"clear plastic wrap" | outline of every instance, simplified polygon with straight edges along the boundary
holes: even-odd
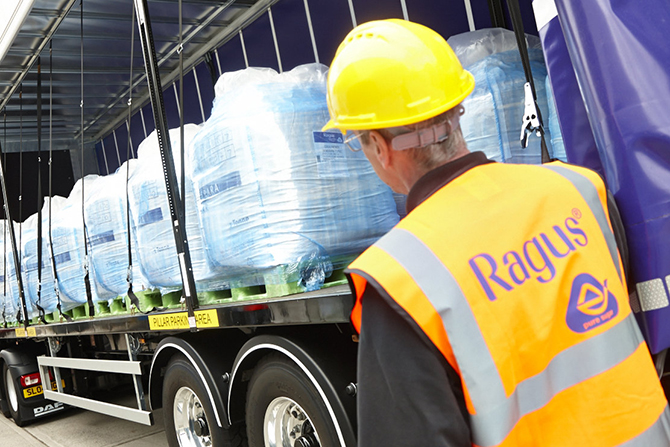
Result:
[[[131,159],[123,164],[114,174],[98,178],[86,191],[85,204],[85,212],[92,270],[95,274],[96,291],[99,298],[103,300],[113,299],[126,294],[128,289],[127,277],[128,273],[128,235],[126,207],[126,170],[130,169],[131,175],[138,160]],[[133,270],[132,274],[134,290],[140,290],[149,286],[141,271],[137,254],[137,245],[131,230],[131,246],[133,250]]]
[[[3,219],[0,222],[2,234],[2,249],[5,256],[2,268],[3,288],[0,292],[2,293],[2,310],[3,322],[14,323],[18,321],[19,303],[18,305],[19,298],[18,287],[11,243],[9,239],[9,230],[7,226],[7,221]],[[18,234],[18,225],[15,223],[15,230]]]
[[[553,93],[549,76],[547,76],[545,80],[545,90],[547,97],[547,102],[549,111],[549,115],[547,121],[547,126],[549,130],[549,134],[551,139],[551,146],[552,150],[551,154],[552,158],[556,158],[567,162],[567,156],[559,122],[557,110],[555,104]]]
[[[519,163],[541,163],[540,139],[533,134],[529,136],[527,149],[520,146],[520,138],[524,109],[524,85],[526,81],[514,34],[512,31],[497,28],[480,30],[451,37],[448,41],[466,69],[472,73],[475,78],[475,88],[472,94],[462,102],[466,113],[461,119],[461,128],[470,151],[483,151],[489,159],[502,162]],[[546,123],[550,114],[545,87],[547,72],[539,38],[532,36],[526,36],[531,67],[535,84],[538,106],[545,122],[546,142],[551,155],[551,134]]]
[[[84,244],[84,235],[82,213],[82,179],[78,179],[61,209],[52,214],[52,234],[54,258],[56,266],[62,307],[64,312],[87,302],[85,282],[85,267],[87,263]],[[95,276],[91,271],[89,275],[91,286],[92,299],[97,302],[99,299],[96,293]],[[84,177],[85,185],[85,193],[98,178],[97,174]]]
[[[394,199],[390,189],[380,181],[363,154],[350,152],[343,143],[343,135],[337,131],[321,132],[329,117],[326,101],[326,66],[311,63],[281,74],[269,69],[251,68],[223,75],[216,84],[217,95],[211,116],[187,150],[187,171],[194,183],[197,206],[208,256],[220,269],[221,274],[235,286],[248,285],[256,281],[284,283],[298,281],[308,290],[318,289],[338,260],[361,252],[399,222]]]
[[[22,267],[24,282],[24,291],[27,305],[30,305],[29,314],[31,318],[38,315],[38,310],[36,304],[43,308],[47,314],[57,310],[57,298],[55,293],[49,243],[49,206],[52,206],[52,214],[57,212],[65,204],[66,198],[56,196],[52,198],[45,197],[42,212],[42,265],[41,274],[42,284],[40,296],[38,298],[38,285],[39,281],[37,243],[37,213],[31,216],[23,222],[21,242],[22,246]]]
[[[132,171],[129,183],[129,191],[131,206],[132,225],[136,235],[139,259],[143,273],[149,283],[165,292],[182,287],[181,276],[175,244],[157,135],[155,131],[139,145],[137,165]],[[198,221],[192,183],[187,177],[186,186],[186,230],[195,280],[199,291],[217,289],[215,275],[211,268],[205,251]],[[180,130],[176,128],[169,131],[177,179],[180,184]],[[187,146],[201,127],[188,123],[184,128],[184,141]]]
[[[487,28],[459,34],[450,37],[447,41],[454,51],[459,60],[464,67],[469,66],[493,54],[514,50],[518,51],[516,39],[514,32],[503,28]],[[526,44],[529,49],[542,49],[541,42],[536,36],[526,35]]]

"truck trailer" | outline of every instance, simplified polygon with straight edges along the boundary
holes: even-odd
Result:
[[[344,36],[358,24],[374,19],[398,18],[420,22],[445,36],[475,36],[473,43],[500,36],[492,46],[513,43],[520,72],[524,55],[530,65],[509,116],[518,116],[513,142],[501,142],[500,162],[540,162],[550,156],[601,172],[621,212],[619,249],[627,272],[631,302],[662,379],[670,337],[664,323],[669,303],[670,265],[668,260],[670,200],[665,181],[670,165],[670,119],[660,111],[665,98],[670,98],[670,52],[663,44],[662,25],[670,16],[667,5],[655,0],[645,9],[631,2],[560,0],[509,1],[435,0],[142,0],[107,2],[100,0],[10,0],[0,41],[0,110],[3,114],[1,179],[5,220],[3,275],[3,310],[0,331],[0,410],[20,426],[73,406],[152,426],[153,411],[162,407],[167,439],[170,446],[356,446],[356,334],[348,319],[354,303],[343,269],[364,247],[324,261],[320,253],[304,262],[278,266],[282,274],[204,287],[197,275],[193,233],[188,231],[184,123],[208,123],[218,108],[226,107],[217,89],[224,73],[267,75],[254,66],[282,74],[328,64]],[[119,276],[127,291],[111,298],[97,301],[90,259],[114,235],[93,233],[85,215],[81,215],[82,259],[77,280],[83,287],[76,303],[68,303],[63,292],[65,277],[51,224],[56,195],[65,196],[76,190],[83,211],[89,174],[126,179],[112,188],[121,188],[126,199],[126,255]],[[156,141],[155,164],[165,185],[163,217],[169,227],[179,285],[157,289],[143,287],[136,250],[146,248],[131,230],[129,178],[147,171],[130,167],[139,159],[140,141]],[[137,405],[129,407],[94,399],[96,388],[112,385],[133,386]],[[33,214],[37,233],[32,271],[26,264],[28,250],[22,251],[23,224]],[[197,185],[198,201],[241,184],[236,176]],[[342,136],[314,135],[313,144],[332,144],[345,151]],[[40,298],[49,292],[58,299],[55,308],[46,308]],[[232,225],[213,220],[214,233],[231,231]],[[523,117],[544,107],[544,122]],[[511,29],[526,37],[519,51]],[[552,149],[541,155],[540,135]],[[402,218],[402,197],[396,196],[398,217]],[[510,131],[491,130],[503,140]],[[141,217],[156,218],[155,207]],[[244,97],[234,107],[245,108]]]

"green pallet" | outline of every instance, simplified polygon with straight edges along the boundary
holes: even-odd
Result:
[[[304,288],[299,285],[297,281],[281,283],[281,270],[275,270],[272,274],[264,275],[264,284],[260,285],[244,287],[239,287],[218,291],[198,293],[198,301],[200,305],[207,305],[227,303],[238,301],[246,301],[271,298],[276,298],[304,292]],[[326,278],[322,288],[326,288],[348,283],[344,274],[345,266],[332,272],[330,276]],[[340,264],[346,266],[349,262]]]

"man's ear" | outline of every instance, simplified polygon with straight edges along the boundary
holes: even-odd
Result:
[[[369,133],[370,141],[373,147],[373,153],[383,168],[386,169],[392,165],[393,161],[393,149],[384,137],[377,131],[371,130]]]

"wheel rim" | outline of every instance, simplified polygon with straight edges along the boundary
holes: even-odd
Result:
[[[182,387],[176,392],[173,407],[173,416],[176,435],[181,447],[207,447],[212,446],[212,441],[204,409],[197,395],[189,387]]]
[[[11,407],[14,412],[18,412],[18,398],[14,384],[13,380],[9,371],[7,369],[5,378],[6,382],[6,390],[8,399],[10,403]]]
[[[264,430],[265,447],[285,447],[302,446],[317,447],[321,445],[319,437],[309,416],[301,406],[291,399],[287,397],[276,397],[268,406],[266,410],[263,424]]]

